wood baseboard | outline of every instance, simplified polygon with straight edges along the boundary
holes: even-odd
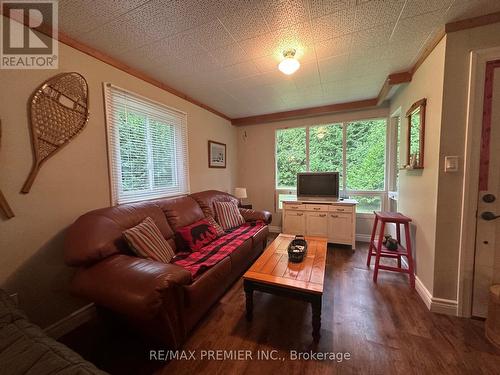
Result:
[[[355,237],[357,242],[364,242],[369,243],[371,238],[371,234],[361,234],[357,233]]]
[[[281,226],[277,226],[269,225],[269,232],[272,233],[281,233]]]
[[[53,338],[57,339],[61,337],[75,329],[79,326],[97,316],[95,305],[91,303],[79,309],[44,329],[47,334]]]
[[[417,292],[427,307],[431,312],[436,313],[454,316],[458,316],[457,310],[458,304],[456,300],[445,299],[433,297],[429,290],[425,286],[419,278],[415,275],[415,288]]]

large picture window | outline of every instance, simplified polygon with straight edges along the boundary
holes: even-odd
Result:
[[[359,200],[358,212],[367,213],[382,209],[387,196],[386,176],[386,142],[387,124],[385,118],[314,126],[300,128],[280,129],[276,131],[276,188],[278,209],[282,209],[282,201],[296,198],[296,173],[308,171],[315,172],[338,171],[340,178],[340,194]]]
[[[188,193],[188,171],[186,114],[111,85],[106,83],[105,88],[108,142],[112,195],[114,204],[178,195]]]

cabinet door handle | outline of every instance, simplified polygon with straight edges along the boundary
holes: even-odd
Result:
[[[322,208],[317,207],[313,207],[314,210],[319,210]]]
[[[340,208],[335,209],[338,211],[344,211],[343,207],[342,209]]]
[[[324,217],[327,215],[325,214],[320,214],[319,217]]]
[[[298,213],[297,216],[303,216],[303,213]]]
[[[338,218],[338,215],[331,215],[332,218]]]

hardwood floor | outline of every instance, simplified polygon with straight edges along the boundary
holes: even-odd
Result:
[[[324,374],[500,374],[500,353],[484,338],[484,322],[430,313],[415,291],[410,291],[407,275],[380,271],[378,285],[372,283],[372,270],[365,266],[367,248],[364,243],[354,252],[344,247],[329,247],[322,312],[321,340],[317,346],[313,344],[311,333],[311,308],[307,303],[258,292],[254,293],[254,320],[250,323],[245,320],[245,298],[241,280],[234,285],[198,326],[182,349],[195,352],[197,360],[174,360],[163,366],[162,362],[148,361],[149,349],[147,343],[141,352],[126,356],[131,351],[124,340],[115,341],[111,356],[107,354],[96,359],[91,352],[82,353],[103,369],[115,373],[148,374],[155,370],[157,374],[267,374],[278,373],[301,374]],[[290,351],[343,352],[350,354],[350,359],[337,362],[327,360],[321,361],[290,360]],[[203,350],[249,350],[255,359],[251,361],[225,360],[200,360]],[[280,360],[256,360],[257,351],[276,350]],[[105,339],[92,349],[108,351]],[[126,347],[120,350],[120,343]]]

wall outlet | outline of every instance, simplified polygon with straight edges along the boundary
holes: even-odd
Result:
[[[14,293],[9,295],[12,300],[13,300],[17,307],[19,304],[19,298],[18,293]]]

